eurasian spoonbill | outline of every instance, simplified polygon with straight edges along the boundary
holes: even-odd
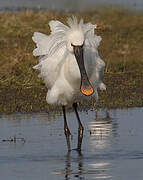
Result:
[[[94,95],[98,101],[98,95],[97,88],[104,90],[106,89],[106,85],[102,82],[102,78],[104,74],[104,70],[105,64],[103,60],[99,57],[97,49],[101,40],[101,37],[94,34],[94,30],[97,26],[90,23],[83,23],[82,18],[79,23],[76,17],[68,18],[68,26],[56,20],[50,20],[49,24],[51,31],[51,35],[46,35],[39,32],[35,32],[32,38],[35,43],[36,43],[37,47],[33,52],[33,56],[39,56],[39,64],[32,68],[40,70],[39,77],[43,78],[44,81],[48,89],[46,100],[48,104],[61,105],[63,110],[64,120],[64,130],[69,151],[71,150],[70,143],[70,135],[71,135],[66,118],[66,114],[65,107],[69,103],[73,105],[78,122],[79,126],[78,131],[78,139],[77,150],[80,151],[82,142],[83,134],[84,129],[79,117],[77,109],[77,103],[83,98],[88,98]]]

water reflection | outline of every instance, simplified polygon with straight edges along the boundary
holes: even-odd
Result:
[[[135,179],[143,179],[142,171],[143,163],[143,145],[142,141],[143,135],[143,123],[142,119],[143,115],[143,108],[135,108],[137,109],[121,110],[109,110],[111,111],[99,110],[96,113],[94,110],[84,111],[80,111],[80,116],[83,122],[85,129],[82,150],[82,154],[78,154],[78,152],[74,150],[67,154],[66,143],[63,130],[63,116],[59,113],[49,113],[9,115],[1,115],[0,120],[0,173],[1,179],[7,179],[16,180],[23,179],[38,180],[42,178],[44,180],[50,179],[55,180],[81,180],[90,179],[88,180],[97,179],[124,179],[128,180]],[[78,126],[75,122],[74,112],[68,111],[68,121],[70,125],[73,136],[72,144],[72,148],[76,148],[77,136],[77,130]],[[8,141],[1,141],[11,137],[15,137],[16,134],[16,143]],[[27,141],[23,144],[19,138],[24,138]]]
[[[89,122],[89,126],[91,130],[90,131],[90,135],[93,136],[98,136],[100,137],[109,136],[112,130],[112,120],[110,116],[108,111],[106,111],[106,115],[107,116],[103,117],[98,116],[98,111],[96,112],[95,121],[93,121]]]
[[[107,179],[111,178],[109,170],[111,166],[110,162],[107,160],[103,158],[103,160],[98,160],[97,155],[97,150],[104,150],[111,145],[110,141],[114,135],[115,137],[116,135],[117,127],[118,127],[116,122],[114,118],[113,120],[108,111],[106,111],[104,116],[99,113],[101,112],[96,112],[94,118],[91,118],[88,122],[88,127],[90,130],[90,136],[89,141],[90,139],[89,147],[89,151],[91,152],[95,150],[95,155],[94,153],[92,157],[86,157],[86,153],[85,155],[84,152],[79,154],[77,151],[77,156],[75,161],[75,153],[73,157],[72,151],[72,153],[68,153],[65,160],[65,169],[62,171],[65,176],[65,180],[69,180],[75,178],[75,176],[77,180],[85,180],[87,177],[91,179],[97,178],[95,179]]]
[[[82,153],[78,153],[75,162],[75,153],[73,158],[72,153],[67,154],[65,162],[65,168],[63,172],[64,172],[65,176],[65,180],[69,180],[75,178],[79,180],[85,180],[87,177],[92,179],[96,178],[97,179],[107,179],[111,178],[109,171],[111,165],[110,162],[104,159],[101,161],[102,160],[97,160],[97,156],[96,154],[97,152],[91,157],[86,157],[86,154]],[[106,150],[107,146],[111,145],[110,141],[110,137],[115,136],[116,134],[117,127],[117,123],[114,121],[107,110],[104,115],[106,116],[100,115],[100,112],[96,112],[94,117],[93,119],[91,118],[88,122],[88,127],[90,130],[90,137],[89,152],[93,151],[93,153],[96,148],[95,152],[98,149],[102,150],[100,149]],[[88,162],[87,160],[89,158]]]
[[[114,122],[108,111],[105,112],[105,116],[103,118],[103,115],[101,116],[97,114],[100,112],[96,111],[95,117],[94,121],[90,121],[88,124],[90,131],[91,138],[91,142],[92,146],[93,146],[97,149],[104,149],[111,145],[110,141],[110,137],[112,136],[116,136],[117,133],[116,133],[118,125],[117,124],[114,118]]]
[[[83,164],[82,157],[83,159],[82,154],[83,153],[76,152],[78,153],[77,162],[78,166],[76,171],[76,169],[74,170],[72,170],[72,159],[71,154],[72,153],[68,152],[66,157],[65,164],[65,180],[70,180],[70,179],[73,174],[75,178],[76,176],[76,178],[81,180],[84,179],[83,174],[84,174],[83,171]]]
[[[110,164],[109,162],[93,162],[91,163],[92,160],[89,161],[91,162],[86,162],[86,158],[87,159],[83,154],[76,152],[78,153],[76,159],[72,155],[71,153],[68,153],[65,160],[65,169],[63,170],[59,170],[60,174],[64,174],[65,176],[65,180],[69,180],[73,179],[73,177],[77,179],[78,180],[84,180],[90,177],[92,179],[97,178],[104,179],[110,178],[112,177],[108,175],[108,172]],[[73,155],[75,156],[75,154]],[[94,175],[94,178],[93,177]]]
[[[71,169],[71,163],[70,152],[68,152],[65,163],[65,180],[69,180],[70,179]]]

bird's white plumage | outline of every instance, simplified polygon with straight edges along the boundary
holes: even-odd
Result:
[[[84,44],[84,61],[87,73],[90,81],[94,88],[95,92],[96,99],[98,100],[98,96],[97,89],[98,87],[105,90],[106,88],[105,84],[102,81],[102,76],[103,78],[105,64],[103,60],[99,57],[97,49],[101,40],[101,37],[94,34],[94,30],[97,26],[90,23],[84,24],[82,19],[78,24],[78,22],[75,17],[67,19],[69,27],[58,21],[50,21],[49,24],[51,30],[51,34],[47,35],[37,32],[35,32],[32,38],[35,43],[36,43],[37,47],[33,52],[33,56],[39,56],[39,64],[33,67],[36,69],[40,69],[40,73],[39,77],[43,78],[46,85],[48,89],[48,91],[46,99],[49,104],[65,105],[69,103],[72,103],[79,100],[84,97],[80,91],[80,83],[81,77],[78,65],[75,57],[73,53],[73,47],[70,45],[72,44],[81,46],[80,45]]]

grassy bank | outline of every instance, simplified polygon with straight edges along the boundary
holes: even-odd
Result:
[[[55,108],[47,105],[45,100],[46,92],[47,91],[41,79],[37,79],[38,72],[31,68],[37,63],[37,59],[33,57],[32,52],[35,46],[31,39],[33,32],[38,31],[48,34],[50,31],[48,23],[51,19],[57,19],[65,23],[67,18],[72,14],[53,12],[39,12],[25,11],[27,12],[13,13],[1,13],[0,16],[0,80],[0,112],[19,112],[32,111],[49,110],[49,108]],[[103,10],[99,10],[82,14],[75,14],[78,18],[82,17],[85,21],[95,23],[98,25],[95,33],[102,37],[102,42],[99,48],[100,55],[106,63],[106,65],[104,81],[108,88],[106,92],[100,92],[100,99],[98,105],[100,107],[126,107],[143,106],[143,81],[142,83],[143,75],[143,53],[142,49],[143,41],[143,14],[137,14],[118,9],[105,9]],[[89,103],[96,106],[95,101]]]

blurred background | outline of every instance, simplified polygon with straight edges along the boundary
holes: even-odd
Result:
[[[142,11],[143,7],[143,0],[0,0],[0,9],[1,11],[6,10],[18,10],[22,8],[30,8],[39,9],[54,10],[71,11],[81,11],[94,8],[95,10],[95,6],[99,7],[103,6],[107,6],[111,5],[115,6],[117,5],[125,8],[129,8],[133,10],[134,11]]]

